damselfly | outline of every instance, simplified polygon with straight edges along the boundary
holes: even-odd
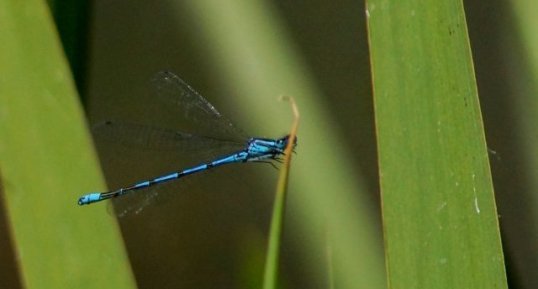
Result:
[[[208,101],[182,80],[171,72],[161,72],[154,78],[158,91],[158,95],[166,101],[179,107],[185,117],[211,128],[214,131],[218,131],[220,136],[216,138],[195,135],[183,132],[160,129],[134,124],[123,124],[110,121],[105,122],[100,125],[102,129],[121,134],[121,130],[133,130],[146,131],[145,135],[151,135],[167,142],[182,142],[188,139],[196,138],[209,140],[213,142],[218,139],[222,139],[222,135],[233,133],[237,134],[238,130],[232,125],[230,121],[221,115]],[[290,140],[288,135],[281,138],[274,139],[264,138],[250,138],[245,141],[241,149],[185,169],[133,184],[129,186],[106,192],[94,192],[84,195],[78,199],[78,205],[86,205],[109,199],[126,195],[150,187],[175,180],[227,164],[254,162],[265,162],[278,161]],[[296,145],[295,139],[292,144]]]

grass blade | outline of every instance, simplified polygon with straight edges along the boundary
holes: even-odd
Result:
[[[266,261],[263,288],[266,289],[272,289],[276,288],[278,272],[278,267],[280,243],[284,217],[288,182],[289,171],[293,149],[296,138],[299,121],[299,114],[298,109],[294,100],[292,97],[285,98],[290,101],[294,115],[294,120],[289,135],[289,142],[285,150],[284,162],[279,175],[276,194],[271,222],[268,247]]]
[[[390,288],[507,288],[504,264],[489,164],[462,1],[382,1],[367,1],[368,22],[377,127],[387,267]]]
[[[108,215],[104,207],[82,208],[76,204],[77,198],[86,191],[104,188],[102,177],[85,128],[85,122],[70,73],[47,6],[43,1],[9,1],[0,1],[0,84],[0,156],[6,211],[17,257],[19,274],[24,288],[131,288],[135,286],[119,232],[115,220]]]

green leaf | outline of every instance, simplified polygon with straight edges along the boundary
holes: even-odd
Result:
[[[367,0],[367,9],[378,141],[387,269],[390,288],[507,288],[505,271],[487,150],[462,2],[453,0],[431,1],[393,1]]]
[[[17,257],[21,282],[25,288],[131,288],[135,286],[128,261],[115,220],[107,214],[104,206],[82,208],[77,205],[77,198],[86,191],[103,189],[104,185],[85,125],[83,114],[74,87],[73,81],[47,6],[43,1],[23,1],[12,0],[0,2],[0,87],[0,162],[7,215]]]

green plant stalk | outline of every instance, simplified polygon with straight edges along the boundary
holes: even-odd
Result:
[[[268,247],[266,260],[263,287],[265,289],[272,289],[276,288],[278,272],[279,253],[280,243],[282,232],[285,209],[289,171],[294,145],[296,138],[299,121],[299,113],[293,97],[286,98],[290,101],[294,114],[294,121],[289,136],[289,142],[285,150],[284,162],[281,170],[280,170],[271,222],[270,229]]]
[[[392,1],[368,0],[367,4],[368,26],[374,94],[380,177],[387,271],[390,288],[507,288],[507,283],[489,163],[463,6],[461,0],[421,1],[414,0]]]

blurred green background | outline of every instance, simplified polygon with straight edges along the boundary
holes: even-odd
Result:
[[[48,43],[63,43],[64,53],[56,61],[65,73],[68,58],[79,96],[64,106],[53,101],[29,111],[40,111],[61,118],[48,129],[65,132],[51,135],[67,149],[49,150],[39,142],[33,149],[45,154],[44,164],[63,160],[70,171],[60,186],[40,187],[45,195],[62,195],[53,200],[43,197],[33,208],[13,193],[2,202],[0,252],[0,260],[4,260],[0,275],[0,288],[133,288],[260,288],[276,172],[268,166],[250,166],[248,171],[231,168],[186,182],[186,193],[161,199],[137,215],[120,218],[118,227],[103,203],[79,209],[74,202],[82,194],[103,188],[82,118],[66,116],[84,111],[86,125],[109,119],[156,123],[174,128],[173,114],[155,114],[150,80],[157,71],[171,70],[184,79],[250,135],[274,137],[287,133],[292,115],[287,103],[276,101],[279,94],[294,95],[302,113],[297,154],[293,161],[281,261],[280,288],[330,288],[331,280],[337,280],[335,288],[386,288],[379,193],[377,157],[364,1],[196,1],[49,1],[49,7],[37,0],[24,2],[0,0],[0,34],[3,41],[30,43],[38,52],[48,34]],[[538,288],[536,198],[538,159],[534,143],[538,140],[536,86],[538,67],[535,31],[538,8],[530,1],[496,1],[480,2],[466,1],[465,7],[490,157],[510,288]],[[149,177],[163,167],[156,156],[96,142],[97,154],[110,189]],[[30,60],[17,62],[17,58],[47,59],[47,53],[32,55],[11,52],[20,47],[0,44],[3,56],[0,66],[15,67],[21,88],[25,86],[25,71],[43,63]],[[26,191],[26,184],[12,183],[18,171],[33,172],[34,177],[49,168],[29,163],[21,168],[3,167],[16,161],[5,156],[0,159],[1,190]],[[50,213],[44,207],[49,200],[59,212],[69,206],[69,211],[55,219],[45,220]],[[8,118],[15,95],[0,94],[11,107],[0,107],[0,115]],[[16,135],[27,127],[15,127],[0,137]],[[10,152],[8,146],[0,141],[0,153]],[[4,68],[1,86],[10,81]],[[52,234],[32,233],[37,227]],[[56,78],[69,82],[68,74]],[[22,112],[32,103],[19,105]],[[79,154],[78,145],[88,152]],[[45,30],[31,33],[35,27]]]

